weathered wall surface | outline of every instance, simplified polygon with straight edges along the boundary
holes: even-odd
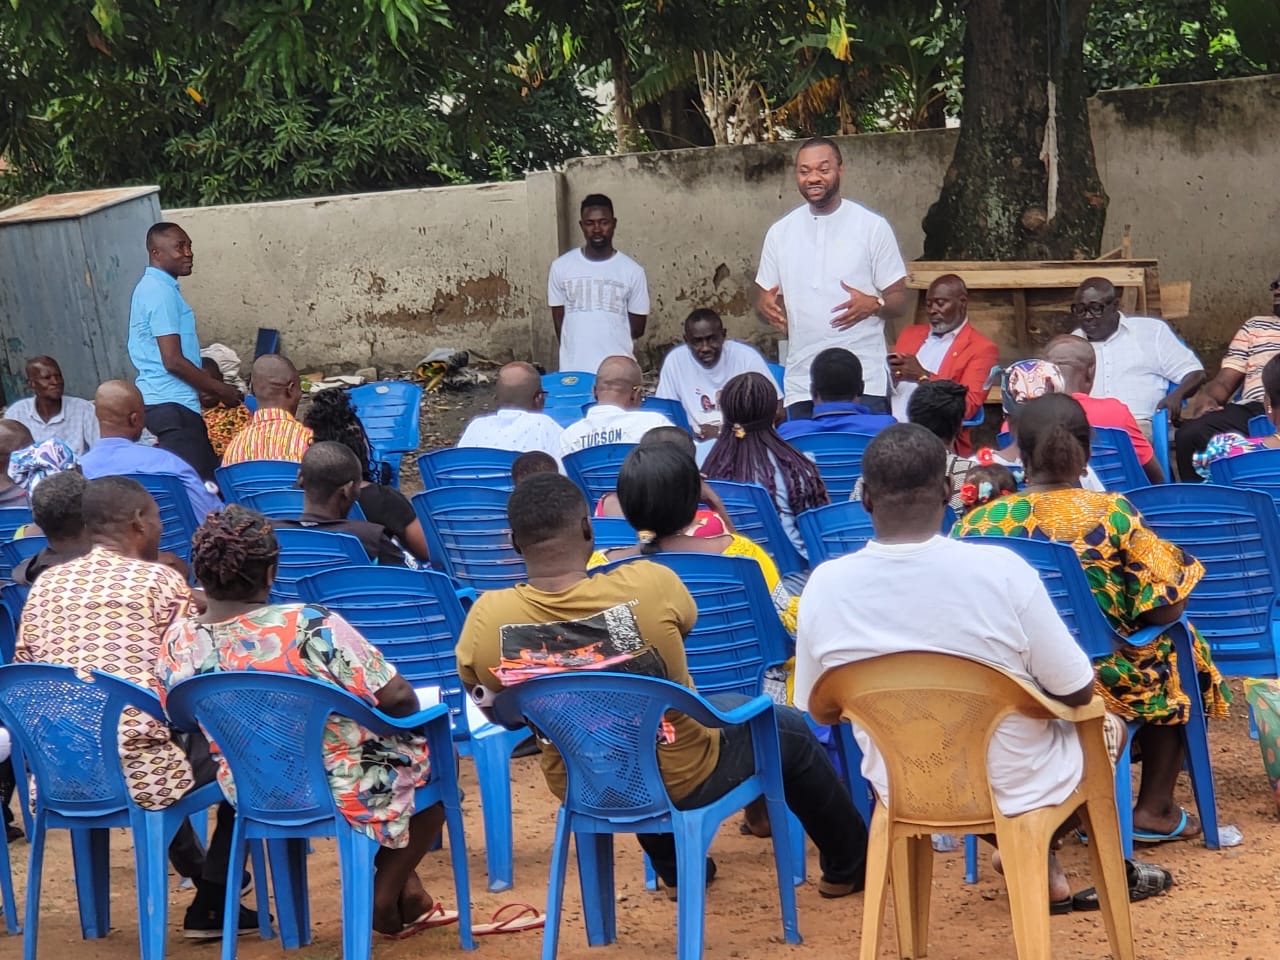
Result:
[[[435,345],[450,344],[500,358],[528,354],[528,305],[538,293],[530,287],[526,188],[524,182],[402,191],[245,205],[169,210],[165,216],[182,224],[192,237],[197,258],[192,276],[183,281],[183,291],[196,314],[203,342],[223,341],[250,359],[257,326],[279,328],[286,350],[303,369],[335,363],[408,367]]]
[[[795,145],[782,143],[576,159],[561,173],[534,173],[523,183],[443,188],[264,204],[168,211],[196,240],[197,271],[184,285],[206,340],[221,339],[247,355],[257,326],[278,326],[302,366],[332,363],[408,366],[433,346],[450,343],[498,359],[527,355],[554,364],[554,340],[545,301],[545,276],[551,260],[578,240],[577,204],[590,191],[611,195],[619,221],[616,244],[647,268],[652,301],[651,320],[642,351],[651,362],[680,334],[680,322],[697,305],[720,309],[734,335],[765,344],[774,337],[752,314],[753,277],[767,225],[800,202],[790,171]],[[1249,315],[1269,310],[1267,284],[1280,267],[1280,162],[1269,137],[1275,102],[1280,102],[1280,75],[1241,80],[1106,92],[1093,101],[1095,147],[1110,201],[1104,247],[1117,246],[1125,223],[1132,225],[1134,254],[1160,259],[1162,277],[1193,282],[1192,314],[1181,327],[1212,368],[1234,329]],[[955,130],[845,137],[845,194],[884,214],[896,231],[905,259],[919,258],[922,250],[922,218],[936,196],[954,147]]]

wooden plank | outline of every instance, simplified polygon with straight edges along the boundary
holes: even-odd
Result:
[[[1013,289],[1012,294],[1013,303],[1015,340],[1018,351],[1025,356],[1030,349],[1031,339],[1027,306],[1026,293],[1024,289]]]
[[[1192,286],[1190,281],[1162,281],[1160,286],[1161,306],[1161,315],[1166,320],[1179,320],[1186,319],[1190,314],[1191,291]]]
[[[970,290],[1015,288],[1036,289],[1072,288],[1090,277],[1103,277],[1118,287],[1143,287],[1147,282],[1147,268],[1100,263],[1096,261],[1083,261],[1067,267],[1038,267],[1034,269],[1018,270],[1005,269],[1005,264],[989,265],[984,269],[955,269],[953,265],[945,269],[922,269],[918,263],[910,264],[906,284],[910,289],[925,289],[940,276],[952,273],[959,275]]]
[[[981,270],[991,268],[1014,270],[1029,270],[1050,267],[1085,267],[1090,264],[1098,264],[1098,261],[1090,260],[1004,261],[934,261],[918,260],[910,262],[910,266],[930,270],[958,272],[965,269]],[[1121,260],[1108,265],[1117,265],[1147,268],[1159,264],[1157,259],[1134,258]]]

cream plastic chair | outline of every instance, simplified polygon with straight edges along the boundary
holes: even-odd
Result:
[[[877,960],[888,880],[892,880],[900,957],[922,958],[927,955],[932,858],[931,833],[995,834],[1002,855],[1018,960],[1047,960],[1051,957],[1048,888],[1048,852],[1053,833],[1075,811],[1092,839],[1088,848],[1102,913],[1115,960],[1134,960],[1127,877],[1114,798],[1114,778],[1104,742],[1102,703],[1096,699],[1085,707],[1071,708],[1050,699],[1030,685],[992,666],[953,656],[902,652],[829,669],[820,677],[809,698],[810,713],[820,724],[852,720],[865,731],[883,754],[888,772],[889,800],[877,803],[870,825],[861,960]],[[1084,777],[1074,792],[1061,804],[1005,818],[994,805],[986,772],[987,745],[998,722],[1012,713],[1043,719],[1060,718],[1075,723],[1084,749]]]

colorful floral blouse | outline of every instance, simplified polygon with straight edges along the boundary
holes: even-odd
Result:
[[[328,682],[376,706],[376,694],[396,676],[396,669],[345,620],[323,607],[303,604],[269,605],[228,621],[206,624],[189,619],[174,625],[166,636],[156,673],[166,691],[191,676],[226,671],[264,671],[291,674]],[[349,718],[331,717],[324,736],[325,764],[337,807],[350,824],[387,848],[407,845],[409,818],[414,814],[414,792],[424,781],[429,767],[426,740],[419,736],[379,737]],[[219,764],[219,781],[227,797],[234,803],[234,783],[215,743],[210,747]]]

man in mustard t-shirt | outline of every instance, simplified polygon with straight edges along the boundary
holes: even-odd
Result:
[[[694,689],[685,657],[684,638],[696,623],[697,611],[689,592],[672,570],[650,561],[634,561],[607,572],[586,573],[594,543],[586,499],[573,483],[558,473],[541,473],[522,480],[509,500],[508,513],[513,543],[527,563],[528,583],[484,594],[471,609],[456,650],[459,675],[475,701],[484,709],[503,688],[545,673],[574,669],[594,669],[661,677]],[[863,888],[867,832],[848,794],[800,711],[779,705],[777,717],[786,801],[818,848],[823,872],[818,891],[825,897],[847,896]],[[701,807],[724,794],[753,772],[753,753],[746,727],[710,731],[684,715],[674,714],[659,745],[659,765],[670,796],[679,807]],[[638,839],[670,892],[677,886],[674,843],[670,835],[640,835]],[[565,786],[564,764],[550,743],[542,742],[542,767],[550,789],[562,798]],[[709,698],[721,709],[741,704],[745,698],[724,694]],[[708,879],[714,875],[714,864],[708,861]]]

